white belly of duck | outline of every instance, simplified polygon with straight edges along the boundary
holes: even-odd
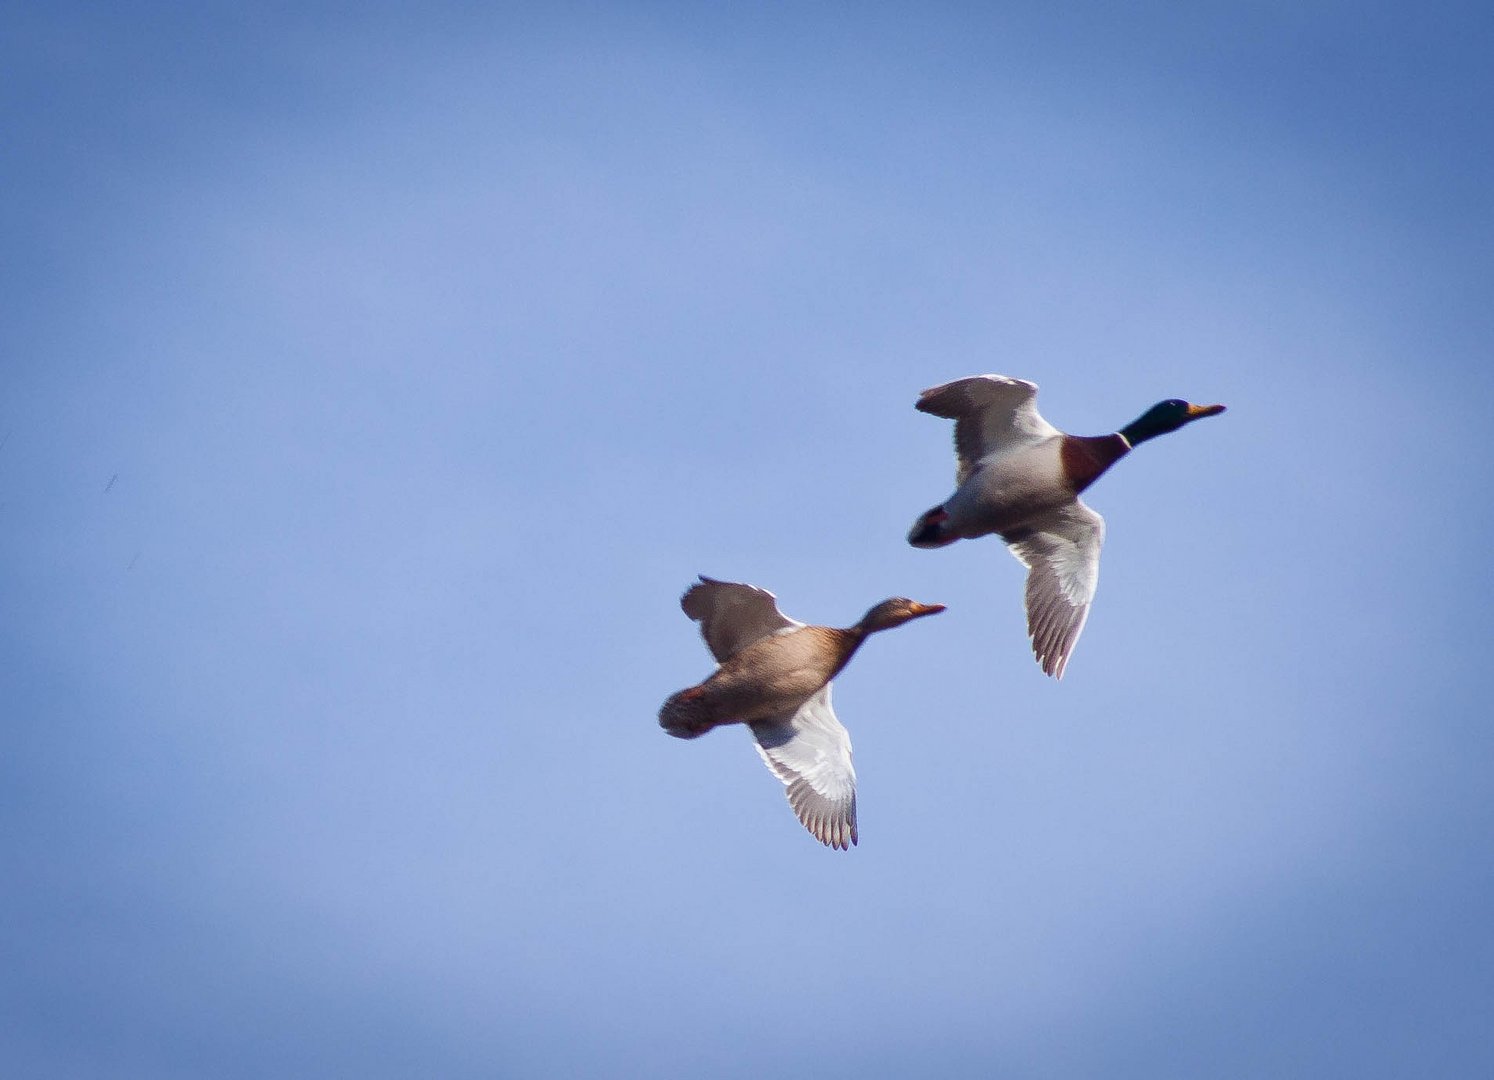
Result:
[[[949,518],[942,525],[945,536],[965,539],[1017,530],[1031,519],[1073,500],[1074,494],[1063,471],[1058,438],[985,457],[966,480],[942,507]]]

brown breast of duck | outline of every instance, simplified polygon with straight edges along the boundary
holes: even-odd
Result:
[[[700,685],[717,723],[749,722],[793,713],[843,668],[864,638],[853,630],[807,626],[767,636],[729,657],[712,676]]]

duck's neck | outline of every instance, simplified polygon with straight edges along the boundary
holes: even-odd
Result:
[[[860,623],[847,628],[839,628],[828,631],[834,642],[833,649],[837,656],[832,676],[839,673],[848,663],[854,654],[865,641],[868,636],[875,631],[867,630]]]
[[[1094,482],[1113,464],[1131,450],[1132,443],[1121,432],[1109,435],[1088,437],[1067,436],[1061,446],[1063,470],[1075,494],[1080,493]]]
[[[1128,449],[1136,446],[1141,443],[1176,429],[1176,427],[1160,427],[1152,418],[1152,412],[1148,413],[1122,428],[1116,434],[1126,441]]]

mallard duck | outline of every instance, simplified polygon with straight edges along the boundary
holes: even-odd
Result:
[[[789,803],[804,826],[825,845],[843,850],[858,842],[855,779],[850,738],[831,707],[831,682],[869,635],[946,609],[896,597],[875,605],[855,626],[840,628],[807,625],[782,615],[771,592],[745,584],[702,578],[681,597],[683,612],[700,624],[701,634],[719,666],[705,681],[668,697],[661,709],[658,722],[670,735],[692,740],[719,725],[747,723],[765,764],[786,787]]]
[[[1002,375],[984,375],[957,380],[921,392],[916,409],[956,421],[957,490],[947,501],[920,515],[907,538],[914,547],[935,548],[963,539],[998,533],[1028,570],[1025,592],[1028,631],[1036,659],[1046,674],[1061,678],[1085,623],[1096,588],[1105,521],[1077,497],[1134,446],[1196,420],[1226,411],[1223,405],[1197,405],[1173,398],[1159,403],[1114,434],[1090,437],[1068,435],[1051,426],[1035,409],[1036,384]]]

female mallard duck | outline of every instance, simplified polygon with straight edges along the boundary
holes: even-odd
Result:
[[[684,613],[701,624],[703,638],[719,665],[715,673],[699,684],[672,695],[662,706],[658,721],[669,734],[689,740],[723,724],[746,723],[752,731],[761,757],[787,789],[788,799],[800,821],[823,844],[844,850],[857,843],[855,779],[850,739],[831,707],[830,682],[870,634],[945,610],[943,605],[924,605],[900,597],[876,605],[854,626],[842,629],[805,625],[780,613],[772,593],[749,585],[702,578],[680,599]]]
[[[956,421],[957,491],[944,503],[922,514],[908,536],[914,547],[937,548],[961,539],[998,533],[1029,571],[1025,592],[1028,629],[1035,655],[1044,672],[1060,679],[1083,628],[1096,588],[1105,521],[1076,497],[1137,444],[1225,410],[1224,405],[1196,405],[1174,399],[1158,403],[1133,422],[1110,436],[1081,437],[1065,434],[1046,422],[1035,408],[1036,384],[996,374],[959,379],[924,391],[915,405],[918,410]]]

